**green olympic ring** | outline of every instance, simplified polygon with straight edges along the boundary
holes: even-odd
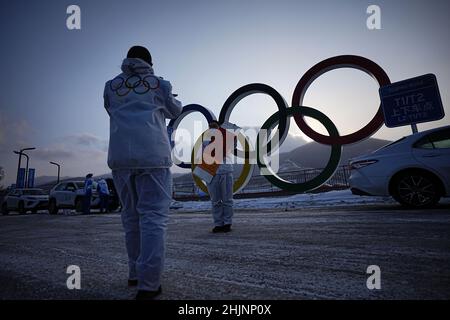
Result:
[[[285,190],[301,193],[316,189],[329,180],[335,172],[339,164],[342,151],[342,145],[338,144],[332,144],[330,157],[326,166],[320,174],[311,180],[301,183],[294,183],[285,180],[277,176],[270,167],[265,164],[264,160],[260,158],[260,134],[264,131],[268,131],[277,125],[280,119],[280,112],[276,112],[266,120],[257,136],[257,162],[259,167],[268,170],[269,174],[264,174],[264,176],[269,182],[278,187]],[[291,117],[297,114],[304,116],[311,117],[317,120],[323,124],[331,137],[338,138],[340,135],[334,123],[323,113],[313,108],[302,106],[297,106],[293,107],[287,108],[287,116]],[[270,155],[270,149],[266,154]],[[268,143],[268,149],[271,147]]]

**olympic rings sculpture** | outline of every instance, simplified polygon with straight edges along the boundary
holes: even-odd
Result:
[[[268,155],[282,144],[286,138],[289,130],[289,117],[293,117],[299,129],[310,138],[319,143],[331,146],[331,155],[325,168],[319,175],[308,181],[301,183],[293,183],[282,179],[275,174],[260,156],[259,147],[262,138],[259,131],[257,138],[257,149],[254,154],[235,149],[235,155],[245,159],[243,169],[233,188],[234,194],[242,189],[250,180],[253,170],[253,164],[248,163],[248,156],[256,156],[257,164],[260,169],[267,169],[263,175],[269,182],[282,189],[297,192],[306,192],[316,189],[328,181],[334,174],[339,164],[343,145],[355,143],[368,138],[381,128],[384,123],[383,113],[380,105],[373,119],[361,129],[353,133],[341,137],[333,122],[323,113],[310,107],[303,106],[304,97],[308,88],[315,79],[329,71],[341,68],[353,68],[363,71],[375,79],[381,87],[391,83],[387,74],[378,64],[364,57],[352,55],[340,55],[321,61],[308,70],[301,78],[295,88],[292,98],[291,106],[289,107],[283,97],[273,88],[265,84],[255,83],[246,85],[233,92],[223,105],[218,120],[221,124],[228,121],[234,108],[240,100],[254,93],[261,93],[269,95],[276,103],[279,110],[267,119],[261,128],[270,131],[278,124],[279,138],[274,144],[271,139],[267,144],[269,147],[266,154]],[[184,107],[181,115],[176,119],[170,121],[167,128],[169,133],[174,132],[184,117],[193,112],[200,112],[208,122],[216,119],[215,115],[208,109],[198,104],[191,104]],[[305,116],[314,118],[323,124],[330,136],[323,135],[318,133],[308,126],[304,119]],[[176,165],[182,168],[195,168],[194,159],[195,145],[189,163],[181,162]],[[207,193],[207,189],[203,182],[198,177],[194,176],[194,180],[201,190]],[[245,150],[248,150],[249,142],[245,137],[240,137],[241,145],[245,145]],[[196,141],[197,148],[201,140]],[[170,134],[172,145],[174,143]]]
[[[147,93],[150,89],[154,90],[159,88],[160,84],[159,78],[153,75],[148,75],[143,78],[137,74],[133,74],[125,79],[119,75],[111,81],[109,85],[112,92],[116,93],[120,97],[127,95],[131,90],[137,94],[143,94]]]

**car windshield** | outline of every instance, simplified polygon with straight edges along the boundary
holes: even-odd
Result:
[[[83,189],[84,187],[84,182],[75,182],[76,185],[78,189]]]
[[[45,195],[45,192],[43,190],[39,189],[32,189],[28,190],[23,190],[23,194],[26,195]]]
[[[379,150],[383,149],[396,144],[404,140],[405,139],[407,138],[405,137],[403,137],[399,139],[384,146],[378,149]]]

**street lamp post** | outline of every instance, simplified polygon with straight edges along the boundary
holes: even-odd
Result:
[[[15,154],[19,154],[21,157],[22,155],[26,157],[27,161],[26,162],[26,168],[24,178],[24,187],[26,188],[28,184],[28,172],[29,160],[29,156],[26,154],[22,152],[23,153],[17,152],[19,151],[14,151]]]
[[[19,182],[19,173],[21,165],[21,156],[24,155],[27,157],[27,169],[26,169],[28,172],[28,167],[29,159],[28,155],[27,155],[22,152],[30,150],[34,150],[37,148],[33,147],[29,147],[31,148],[24,148],[19,150],[21,151],[15,151],[13,152],[19,155],[18,166],[16,182],[16,186],[18,186]],[[25,179],[24,183],[28,182],[27,181],[27,172],[25,172]],[[27,185],[23,186],[26,187],[26,186]]]
[[[20,186],[19,185],[19,173],[21,165],[21,159],[22,153],[20,152],[14,151],[14,153],[18,153],[19,155],[18,165],[17,172],[16,183],[16,187]]]
[[[58,170],[57,179],[57,184],[59,183],[60,179],[60,164],[59,164],[55,162],[50,161],[49,163],[57,166]]]
[[[28,186],[28,176],[29,160],[29,156],[27,154],[23,153],[21,154],[25,156],[27,160],[26,161],[25,178],[24,185],[26,189]]]

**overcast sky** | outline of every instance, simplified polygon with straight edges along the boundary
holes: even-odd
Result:
[[[450,46],[448,41],[450,1],[265,1],[234,0],[212,1],[189,0],[183,1],[55,1],[0,1],[0,31],[2,42],[0,62],[3,75],[0,79],[0,164],[6,171],[5,186],[15,181],[17,160],[12,150],[30,146],[38,148],[30,152],[31,166],[37,168],[37,175],[54,175],[57,170],[48,161],[63,162],[63,176],[76,176],[91,172],[102,174],[108,172],[106,161],[109,120],[103,108],[102,96],[104,83],[120,72],[120,64],[130,46],[137,44],[147,46],[153,55],[155,72],[170,81],[183,104],[198,103],[208,107],[218,115],[225,99],[240,86],[254,82],[262,82],[274,87],[290,102],[295,84],[308,69],[325,58],[343,54],[363,55],[383,67],[393,82],[428,73],[437,75],[445,110],[448,114],[450,75],[449,69]],[[362,127],[373,117],[379,104],[377,83],[367,75],[357,70],[341,69],[326,74],[315,81],[308,91],[304,104],[321,110],[335,122],[341,134],[348,134]],[[242,126],[260,126],[277,108],[270,98],[256,95],[245,99],[235,108],[231,120]],[[368,30],[366,26],[367,8],[372,3],[381,7],[382,30]],[[81,30],[67,30],[66,25],[66,9],[72,3],[81,7]],[[411,133],[410,127],[391,129],[383,127],[374,137],[392,140]],[[448,115],[443,120],[419,125],[419,131],[450,123]],[[187,129],[198,116],[189,116],[183,124]],[[302,135],[293,123],[290,135]]]

